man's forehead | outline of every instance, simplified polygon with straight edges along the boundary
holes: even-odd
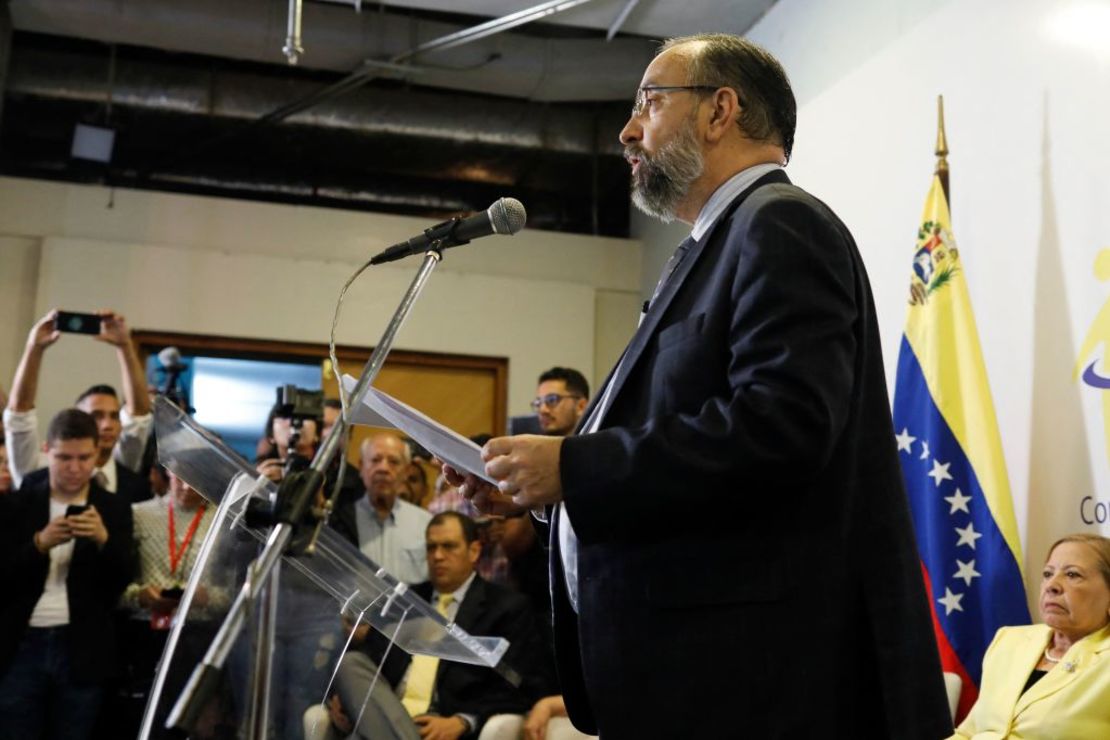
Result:
[[[666,50],[657,55],[648,66],[642,78],[642,86],[672,84],[681,84],[685,82],[686,72],[689,65],[689,57],[693,50],[691,44],[684,44]]]
[[[120,403],[117,397],[108,394],[94,393],[83,398],[76,406],[79,409],[90,413],[95,410],[120,411]]]
[[[49,452],[59,455],[74,455],[95,454],[97,450],[95,441],[90,437],[75,439],[62,439],[54,440],[49,446]]]
[[[402,454],[403,441],[395,437],[376,437],[371,440],[370,451],[372,455],[399,456]]]
[[[562,394],[566,392],[566,384],[564,380],[548,380],[539,384],[537,391],[538,395],[543,395],[549,393],[557,393]]]
[[[463,539],[463,533],[462,528],[459,522],[453,518],[448,518],[445,521],[431,525],[427,528],[426,539],[429,542],[444,543]]]

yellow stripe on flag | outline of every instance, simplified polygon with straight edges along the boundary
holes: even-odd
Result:
[[[925,205],[916,248],[910,302],[904,334],[918,361],[933,399],[965,453],[974,470],[995,521],[1018,563],[1022,563],[1020,544],[993,403],[958,249],[952,235],[949,210],[939,178],[934,177]]]

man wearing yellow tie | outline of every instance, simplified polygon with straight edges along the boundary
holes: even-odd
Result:
[[[515,688],[491,669],[422,656],[411,656],[396,648],[386,652],[388,640],[364,624],[356,628],[352,651],[343,658],[335,683],[345,716],[357,722],[357,736],[374,740],[452,740],[476,737],[489,716],[502,713],[525,713],[535,700],[552,689],[551,661],[545,656],[535,619],[526,599],[520,594],[484,580],[474,571],[481,549],[476,522],[458,512],[442,512],[430,521],[425,534],[429,581],[415,586],[413,591],[430,602],[448,619],[474,635],[505,637],[512,643],[505,660],[525,678],[521,688]],[[373,680],[384,655],[380,681]]]

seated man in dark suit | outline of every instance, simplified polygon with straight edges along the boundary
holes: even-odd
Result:
[[[152,498],[147,476],[138,474],[152,426],[151,402],[145,385],[145,376],[124,317],[103,310],[97,340],[114,346],[121,369],[126,404],[122,406],[114,388],[103,384],[93,385],[78,397],[73,406],[93,416],[98,428],[98,453],[94,474],[99,486],[110,493],[119,493],[129,504]],[[18,366],[4,416],[4,427],[13,479],[17,488],[27,482],[37,486],[47,479],[45,458],[40,454],[38,421],[34,411],[41,365],[44,354],[62,335],[55,326],[56,311],[51,311],[36,323],[29,334],[23,355]]]
[[[77,409],[65,409],[53,418],[47,432],[48,479],[0,499],[0,612],[0,738],[89,737],[114,657],[113,609],[132,574],[132,521],[129,503],[91,481],[97,457],[97,424],[91,416]]]
[[[413,657],[396,648],[389,651],[380,679],[369,689],[388,643],[385,637],[363,624],[357,627],[353,642],[360,647],[344,656],[336,679],[343,710],[350,719],[361,717],[355,730],[360,737],[376,739],[433,737],[448,740],[477,737],[488,718],[497,713],[525,713],[536,698],[552,685],[551,663],[538,639],[537,624],[524,596],[483,580],[474,570],[481,548],[474,520],[456,512],[442,512],[429,521],[426,532],[429,581],[413,587],[414,592],[428,600],[462,628],[475,635],[505,637],[512,643],[505,660],[525,678],[522,687],[516,689],[492,669],[421,656]],[[344,720],[333,703],[333,717]]]

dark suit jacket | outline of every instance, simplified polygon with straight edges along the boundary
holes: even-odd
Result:
[[[134,504],[152,498],[149,480],[122,465],[117,460],[116,464],[117,478],[117,488],[115,495],[121,496],[128,504]],[[36,487],[42,485],[44,481],[48,481],[48,468],[42,468],[26,474],[21,487]]]
[[[123,591],[134,573],[131,506],[119,495],[109,493],[92,484],[87,501],[96,507],[110,536],[102,549],[87,539],[77,539],[66,582],[70,615],[69,632],[69,656],[73,681],[85,683],[99,682],[108,676],[115,662],[113,612]],[[49,567],[49,557],[39,552],[33,543],[34,533],[47,525],[49,518],[49,482],[28,487],[26,481],[19,491],[0,498],[0,593],[4,594],[0,607],[0,674],[6,671],[27,628],[33,610],[44,589]]]
[[[576,726],[608,738],[738,737],[779,738],[883,737],[934,740],[952,731],[894,439],[874,308],[862,260],[847,229],[826,206],[773,171],[740,196],[676,268],[629,345],[598,433],[566,438],[560,452],[564,503],[579,538],[579,615],[571,610],[563,583],[557,537],[551,537],[556,650],[565,703]]]
[[[540,697],[555,692],[549,657],[545,650],[535,618],[526,598],[520,594],[476,576],[456,614],[455,623],[474,636],[504,637],[511,642],[503,662],[517,671],[524,679],[520,688],[515,688],[503,677],[491,669],[442,659],[437,670],[433,701],[428,713],[445,716],[468,714],[478,716],[478,726],[470,737],[476,737],[490,716],[502,713],[525,714]],[[393,648],[382,666],[382,674],[395,688],[411,662],[411,655]],[[379,632],[372,630],[362,648],[376,664],[380,662],[388,642]],[[425,582],[412,587],[415,593],[428,601],[433,597],[432,583]]]

